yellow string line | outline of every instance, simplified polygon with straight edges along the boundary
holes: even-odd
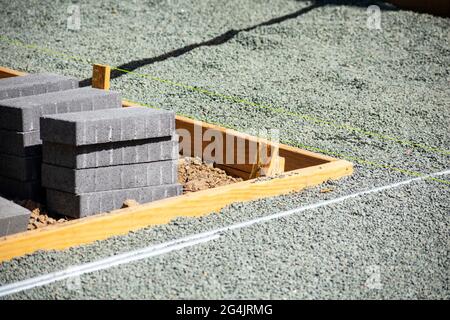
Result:
[[[313,146],[303,145],[293,141],[285,140],[286,143],[296,146],[335,156],[360,163],[387,169],[418,177],[426,175],[419,172],[393,167],[394,166],[385,165],[348,155],[318,148]],[[149,75],[112,67],[111,69],[134,74],[145,77],[148,77],[166,83],[187,88],[204,93],[225,98],[232,99],[237,102],[246,100],[236,98],[209,91],[204,89],[178,83],[166,79],[162,79]],[[0,34],[0,39],[7,39],[8,42],[14,45],[21,46],[28,48],[35,49],[54,54],[58,56],[62,56],[74,61],[84,62],[89,60],[49,49],[40,47],[35,45],[29,45],[17,40],[11,40]],[[450,185],[450,181],[445,180],[432,177],[428,177],[427,179]],[[143,103],[130,101],[130,102],[153,108],[159,109],[160,108]],[[236,130],[237,129],[230,126],[212,122],[213,124]],[[450,154],[450,152],[445,150],[435,149],[446,154]],[[332,122],[330,122],[317,119],[328,124]],[[261,105],[261,106],[270,109],[274,109],[272,108]],[[259,104],[248,102],[250,104],[259,105]],[[307,117],[303,115],[299,115],[297,116]],[[94,63],[90,62],[88,63],[92,64]],[[275,108],[282,110],[281,108]],[[183,115],[189,118],[189,116]]]
[[[368,165],[381,168],[396,171],[408,175],[418,177],[422,177],[428,175],[423,173],[415,171],[394,167],[395,166],[386,165],[371,161],[360,158],[346,154],[323,149],[307,145],[302,144],[291,140],[286,139],[282,139],[284,143],[312,151],[318,152],[351,161],[357,162],[362,165]],[[161,108],[148,104],[134,101],[126,99],[130,103],[155,109],[159,109]],[[239,131],[239,128],[235,127],[231,125],[225,125],[220,123],[210,122],[208,119],[208,123],[234,130]],[[424,179],[432,180],[438,182],[443,183],[450,186],[450,181],[433,177],[427,177]],[[190,119],[197,120],[188,115],[177,113],[178,115],[183,116]]]
[[[417,143],[403,139],[401,139],[375,132],[344,124],[340,124],[330,120],[326,120],[306,114],[301,114],[278,107],[269,106],[253,102],[237,97],[231,96],[192,86],[147,74],[114,67],[110,69],[150,79],[159,82],[187,89],[193,91],[199,92],[206,95],[218,97],[234,102],[247,105],[266,109],[279,114],[289,115],[295,117],[323,126],[331,126],[335,128],[356,132],[371,137],[377,137],[381,139],[395,142],[414,147],[439,153],[446,155],[450,155],[450,151],[448,150]],[[35,45],[26,44],[18,40],[12,40],[0,34],[0,38],[4,41],[17,46],[21,46],[26,48],[40,50],[57,56],[61,56],[79,62],[89,62],[89,64],[94,64],[87,59],[67,54]]]
[[[273,107],[253,102],[236,97],[230,96],[200,88],[156,77],[149,74],[139,73],[118,68],[111,67],[111,70],[115,70],[151,79],[160,82],[198,92],[211,96],[219,97],[229,101],[247,105],[266,109],[279,114],[289,115],[298,118],[324,126],[328,125],[340,129],[344,129],[362,134],[368,136],[374,136],[384,140],[388,140],[415,147],[447,155],[450,155],[450,151],[413,142],[412,141],[404,140],[393,137],[376,132],[370,131],[344,124],[340,124],[329,120],[325,120],[312,116],[304,114],[301,114],[278,107]]]
[[[94,63],[85,58],[67,54],[61,52],[31,44],[27,44],[18,40],[10,39],[4,36],[5,35],[0,35],[0,39],[3,41],[12,45],[19,46],[29,49],[33,49],[48,53],[56,56],[63,57],[67,59],[85,63],[88,62],[89,64],[93,64]]]

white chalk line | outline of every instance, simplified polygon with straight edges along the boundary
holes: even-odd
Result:
[[[96,271],[108,269],[112,267],[156,256],[190,247],[217,239],[225,232],[238,229],[242,229],[256,224],[284,217],[305,211],[343,202],[347,200],[369,194],[378,193],[386,190],[393,189],[418,181],[424,180],[431,177],[450,174],[450,169],[444,171],[422,176],[375,188],[332,199],[269,215],[200,233],[135,250],[85,264],[70,267],[64,270],[55,272],[5,285],[0,287],[0,297],[20,292],[26,290],[46,285],[55,282],[78,276]]]

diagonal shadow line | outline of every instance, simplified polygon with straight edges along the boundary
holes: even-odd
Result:
[[[121,76],[129,71],[133,71],[143,66],[152,64],[157,62],[161,62],[170,58],[178,57],[200,47],[221,45],[227,42],[242,32],[247,32],[263,26],[268,26],[280,23],[292,19],[296,18],[310,11],[323,5],[319,3],[314,3],[311,5],[295,12],[271,19],[267,21],[248,27],[236,30],[234,29],[229,30],[224,33],[213,38],[199,43],[192,44],[176,49],[155,57],[132,61],[115,67],[127,71],[116,70],[112,70],[110,78],[113,79]],[[92,83],[92,77],[79,82],[79,87],[90,86]]]

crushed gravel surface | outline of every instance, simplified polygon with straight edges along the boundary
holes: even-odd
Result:
[[[272,128],[279,129],[282,142],[350,160],[355,164],[355,175],[294,194],[229,206],[219,213],[200,218],[178,219],[167,225],[150,228],[61,252],[41,252],[0,264],[0,285],[183,236],[411,178],[416,172],[427,173],[449,169],[450,129],[449,105],[450,101],[450,19],[398,10],[381,4],[381,31],[367,28],[367,1],[321,1],[314,5],[307,1],[279,0],[223,1],[110,1],[100,0],[81,4],[81,30],[67,30],[67,1],[1,1],[0,65],[30,72],[56,72],[84,79],[90,77],[90,61],[119,65],[138,60],[135,72],[147,75],[125,74],[112,80],[112,89],[120,91],[124,98],[175,111],[180,114],[250,132]],[[426,179],[397,188],[227,233],[212,242],[82,276],[78,285],[63,281],[8,296],[15,299],[66,298],[295,298],[430,298],[449,299],[450,190],[448,183]],[[6,37],[83,58],[77,60],[5,42]],[[380,281],[374,288],[367,280],[378,274]],[[449,175],[439,178],[449,181]]]

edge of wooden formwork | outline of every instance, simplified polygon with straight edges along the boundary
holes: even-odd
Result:
[[[295,170],[276,177],[255,179],[197,192],[174,197],[132,207],[71,221],[58,225],[50,226],[5,237],[0,240],[0,262],[4,261],[40,250],[60,250],[109,238],[147,227],[169,223],[173,219],[179,217],[200,217],[218,211],[227,205],[236,202],[243,202],[290,193],[334,179],[349,175],[353,172],[353,164],[344,160],[337,160],[331,162],[307,168]]]
[[[16,76],[23,76],[27,74],[27,73],[15,70],[0,66],[0,78],[4,78]]]

